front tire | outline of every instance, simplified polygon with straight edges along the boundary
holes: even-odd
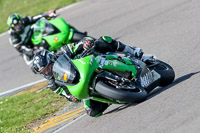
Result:
[[[108,85],[101,81],[98,81],[96,84],[95,90],[100,94],[105,97],[116,100],[117,101],[121,101],[129,103],[135,103],[140,102],[145,100],[148,94],[147,94],[146,90],[145,90],[142,88],[139,89],[139,92],[135,92],[127,91],[122,90],[109,85]]]

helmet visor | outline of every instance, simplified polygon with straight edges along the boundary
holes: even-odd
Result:
[[[20,31],[22,28],[22,23],[18,23],[14,25],[13,29],[16,31]]]
[[[46,66],[48,67],[46,67],[42,70],[40,72],[42,75],[47,76],[52,76],[53,74],[52,70],[53,64],[54,63],[51,63]]]

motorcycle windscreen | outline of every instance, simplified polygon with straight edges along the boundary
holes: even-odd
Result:
[[[41,43],[43,35],[44,36],[50,35],[54,32],[54,28],[51,23],[50,24],[47,20],[43,19],[40,19],[34,24],[33,29],[33,36],[32,40],[34,44],[36,44]]]
[[[63,83],[72,84],[76,77],[77,73],[76,69],[72,63],[71,60],[69,60],[62,55],[61,55],[56,61],[53,66],[53,73],[55,80],[57,80]]]

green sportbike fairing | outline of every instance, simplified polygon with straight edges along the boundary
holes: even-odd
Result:
[[[53,52],[57,52],[63,45],[67,45],[67,44],[80,41],[82,38],[87,36],[87,32],[81,32],[79,31],[71,25],[67,23],[66,22],[63,18],[51,18],[50,20],[44,19],[46,18],[41,18],[34,24],[31,27],[33,33],[31,37],[31,40],[34,45],[33,51],[35,52],[41,49],[46,49]],[[23,54],[23,58],[28,66],[29,65],[32,63],[32,58],[34,57],[28,57],[27,55]]]
[[[76,59],[70,59],[67,54],[61,55],[54,64],[53,69],[53,73],[57,84],[64,85],[69,89],[70,93],[79,99],[87,99],[89,98],[100,102],[121,104],[122,103],[131,103],[143,101],[148,96],[149,92],[158,86],[165,86],[173,82],[175,75],[173,68],[169,65],[159,60],[154,59],[150,62],[144,62],[140,60],[140,59],[117,55],[104,55],[90,51],[85,54],[80,55],[80,58]]]
[[[32,26],[33,30],[33,34],[31,38],[33,44],[39,48],[41,47],[49,50],[50,51],[55,51],[59,50],[62,46],[71,43],[76,42],[80,40],[84,37],[88,35],[87,34],[85,31],[84,33],[80,32],[72,26],[66,22],[63,18],[57,18],[49,20],[42,18],[41,18]]]

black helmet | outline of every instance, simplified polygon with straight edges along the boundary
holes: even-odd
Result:
[[[53,63],[55,62],[56,58],[56,56],[54,54],[47,50],[44,49],[39,51],[34,55],[32,65],[32,71],[33,69],[36,73],[43,74],[45,76],[51,77],[53,76],[52,69]]]
[[[23,33],[24,29],[24,23],[23,19],[20,14],[14,13],[15,14],[11,14],[8,18],[7,23],[10,29],[11,28],[14,32],[19,33]]]

